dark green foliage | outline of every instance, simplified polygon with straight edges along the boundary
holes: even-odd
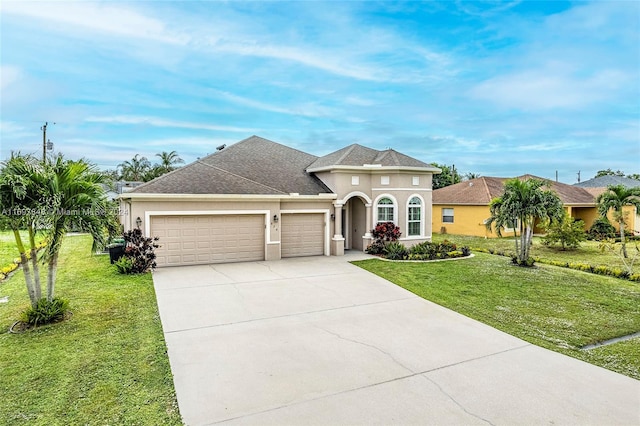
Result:
[[[615,238],[617,233],[615,228],[609,221],[606,217],[601,217],[596,219],[590,228],[587,232],[587,238],[592,240],[601,241],[613,238]]]
[[[375,255],[383,254],[385,247],[385,243],[382,241],[375,241],[366,247],[366,252],[370,254]]]
[[[526,259],[523,260],[518,257],[519,256],[513,255],[512,254],[511,259],[513,264],[518,266],[525,267],[530,267],[534,266],[535,261],[534,258],[530,257]]]
[[[387,243],[383,251],[386,258],[392,260],[402,260],[407,257],[409,252],[405,246],[402,243],[395,241]]]
[[[580,243],[586,240],[586,234],[584,230],[584,222],[581,220],[576,220],[567,213],[560,219],[554,219],[547,225],[542,227],[547,234],[542,238],[542,242],[544,245],[551,246],[557,244],[561,244],[561,250],[572,249],[578,248]]]
[[[30,325],[35,326],[62,321],[69,308],[69,304],[67,300],[59,298],[53,298],[50,302],[45,298],[41,298],[34,307],[31,306],[22,313],[22,321]]]
[[[141,273],[145,273],[156,267],[156,255],[154,250],[160,246],[155,242],[159,239],[158,237],[150,238],[144,236],[139,228],[137,228],[126,232],[122,235],[125,241],[125,252],[123,258],[127,258],[131,264],[129,273],[136,274]],[[121,265],[125,265],[125,261],[121,261]],[[119,272],[121,268],[117,266]]]
[[[409,255],[409,260],[429,260],[453,258],[458,257],[469,256],[471,252],[470,248],[465,246],[460,248],[455,244],[445,239],[443,242],[439,243],[430,242],[428,241],[417,244],[411,247]]]
[[[122,274],[129,274],[133,273],[134,260],[130,257],[124,256],[119,257],[114,263],[115,266],[118,272]]]
[[[455,165],[451,166],[435,163],[430,164],[439,168],[443,171],[438,174],[434,174],[432,179],[432,187],[434,190],[458,183],[462,180],[460,175],[456,169],[455,170]]]

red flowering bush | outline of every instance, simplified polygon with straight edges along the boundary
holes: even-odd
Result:
[[[377,224],[375,228],[371,231],[374,241],[367,247],[366,251],[371,254],[378,254],[383,253],[385,246],[390,242],[396,241],[400,238],[401,234],[400,228],[392,222],[382,222]]]

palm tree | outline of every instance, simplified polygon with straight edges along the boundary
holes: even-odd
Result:
[[[2,208],[0,213],[5,219],[13,233],[19,253],[24,274],[26,287],[32,305],[34,308],[41,297],[41,290],[40,277],[35,238],[38,226],[42,225],[42,217],[41,213],[49,208],[52,199],[45,196],[45,184],[46,180],[42,163],[33,156],[12,153],[10,159],[2,163],[0,171],[0,199]],[[20,233],[24,228],[28,231],[30,247],[27,247]],[[31,257],[31,265],[28,261]]]
[[[623,211],[623,206],[633,206],[640,212],[640,188],[627,188],[622,185],[612,185],[607,187],[607,191],[599,195],[596,201],[598,205],[598,209],[601,216],[605,217],[610,210],[613,210],[613,218],[618,222],[621,240],[622,250],[624,258],[628,258],[626,247],[625,232],[625,219]]]
[[[181,159],[175,150],[170,152],[163,151],[163,152],[155,155],[161,159],[160,165],[159,165],[163,173],[167,173],[176,169],[176,165],[184,163],[184,160]]]
[[[145,175],[151,167],[151,163],[144,156],[140,157],[137,153],[130,161],[125,161],[119,164],[118,168],[120,171],[121,178],[128,181],[142,181]]]
[[[564,211],[561,201],[555,192],[543,189],[545,182],[537,179],[522,180],[515,178],[506,181],[503,195],[492,200],[490,204],[491,217],[486,222],[487,229],[491,230],[495,224],[496,232],[500,237],[502,228],[513,228],[516,253],[515,263],[522,266],[531,265],[530,256],[531,239],[536,220],[548,221],[562,218]],[[518,229],[520,233],[520,241],[518,241]]]
[[[78,229],[91,234],[93,238],[93,251],[99,246],[104,246],[106,239],[105,230],[111,235],[115,234],[117,226],[114,221],[114,214],[111,210],[102,185],[107,179],[95,166],[82,160],[77,161],[65,160],[63,156],[59,155],[48,164],[49,180],[47,187],[48,194],[55,202],[47,218],[48,226],[47,233],[48,243],[45,250],[44,259],[48,264],[47,287],[47,301],[52,301],[54,297],[55,285],[59,253],[64,236],[71,229]]]

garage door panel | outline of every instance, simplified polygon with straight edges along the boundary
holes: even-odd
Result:
[[[162,246],[156,250],[158,266],[167,266],[245,261],[264,260],[264,215],[197,215],[195,216],[160,216],[151,218],[151,235],[160,237],[158,243]]]
[[[324,255],[324,249],[325,229],[324,214],[320,213],[301,213],[299,214],[282,214],[281,237],[281,254],[283,258],[289,257]]]

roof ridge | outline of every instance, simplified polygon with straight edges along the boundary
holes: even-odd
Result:
[[[375,158],[374,157],[374,162],[382,162],[382,160],[386,157],[389,152],[389,150],[379,151],[381,150],[376,150],[377,152],[377,154]]]
[[[338,160],[333,163],[338,164],[339,164],[354,150],[356,145],[359,145],[355,143],[348,146],[345,152]]]
[[[480,179],[482,179],[483,186],[485,191],[488,196],[489,202],[491,202],[492,198],[492,196],[488,187],[487,182],[484,176],[480,177]]]
[[[287,194],[285,192],[273,187],[264,184],[234,173],[216,166],[208,164],[199,159],[194,162],[195,163],[199,163],[203,165],[223,172],[242,179],[275,191],[283,194]]]

